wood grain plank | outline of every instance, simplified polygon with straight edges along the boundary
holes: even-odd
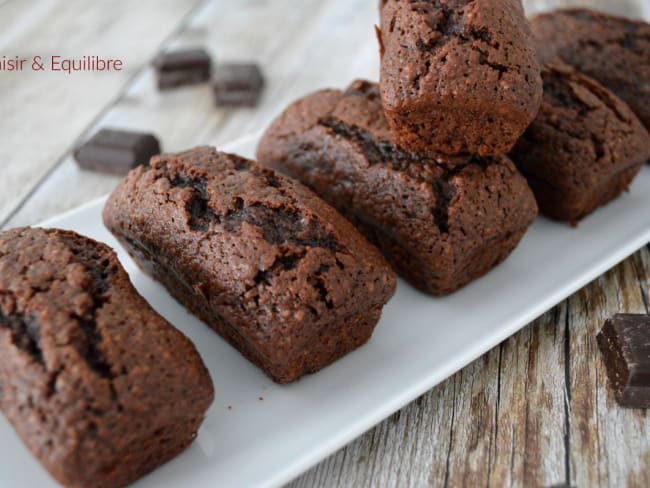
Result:
[[[0,159],[2,166],[0,185],[0,223],[4,220],[15,207],[50,169],[78,136],[152,55],[161,43],[195,4],[197,0],[145,0],[134,2],[125,0],[90,2],[82,0],[33,0],[24,2],[11,2],[0,5],[0,53],[11,56],[17,55],[23,57],[60,55],[66,57],[89,55],[124,59],[124,71],[108,73],[77,73],[35,72],[30,69],[20,72],[0,72]]]
[[[491,433],[495,447],[488,486],[549,486],[566,481],[565,406],[565,358],[564,349],[567,306],[559,305],[529,326],[503,343],[501,347],[501,360],[498,372],[500,376],[499,396],[497,400],[497,426]]]
[[[445,486],[486,486],[489,480],[490,458],[492,447],[492,434],[495,428],[496,416],[496,400],[498,391],[498,374],[499,352],[498,347],[474,362],[471,366],[460,371],[455,377],[455,386],[454,419],[449,429],[450,445],[446,461]]]

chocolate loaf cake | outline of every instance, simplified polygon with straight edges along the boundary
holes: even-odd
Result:
[[[615,198],[628,187],[644,163],[650,159],[650,136],[644,126],[626,104],[596,81],[557,61],[550,61],[543,70],[544,90],[543,102],[537,117],[513,149],[511,156],[516,165],[527,178],[537,200],[541,212],[555,219],[575,223],[598,207]]]
[[[107,246],[68,231],[21,228],[0,233],[0,409],[26,445],[52,476],[65,486],[108,488],[125,486],[178,454],[192,443],[214,394],[210,377],[193,344],[152,309],[133,287],[112,250]]]
[[[283,171],[299,179],[336,207],[379,247],[397,271],[419,289],[435,295],[450,293],[484,274],[508,256],[520,240],[538,212],[534,198],[524,179],[506,156],[490,157],[469,156],[447,160],[407,151],[392,141],[391,132],[383,115],[377,84],[357,80],[345,91],[323,90],[295,102],[270,126],[260,142],[257,153],[260,163]]]
[[[174,155],[154,156],[149,167],[133,170],[110,197],[104,210],[104,223],[129,251],[142,268],[166,286],[171,294],[277,382],[285,383],[319,370],[367,341],[380,317],[383,306],[393,294],[396,286],[394,274],[378,250],[369,244],[342,216],[303,185],[240,157],[218,152],[212,147],[200,147]]]
[[[397,143],[411,151],[432,151],[448,155],[466,154],[498,155],[507,153],[535,116],[541,102],[542,88],[539,65],[535,57],[530,31],[520,0],[438,0],[434,1],[382,0],[380,4],[381,96],[387,119]]]
[[[532,29],[539,42],[540,49],[556,54],[565,62],[599,82],[628,104],[641,120],[645,127],[650,129],[650,24],[585,9],[568,9],[554,11],[536,16],[531,21]]]

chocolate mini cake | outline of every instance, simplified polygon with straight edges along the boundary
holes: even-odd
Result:
[[[539,40],[540,48],[558,55],[561,59],[597,81],[613,92],[631,107],[646,127],[650,129],[650,25],[641,21],[635,21],[585,9],[569,9],[555,11],[534,17],[531,22],[533,32]]]
[[[575,223],[598,207],[615,198],[627,188],[644,163],[650,159],[650,135],[627,105],[597,82],[561,62],[551,61],[543,68],[544,99],[536,120],[530,126],[512,151],[511,156],[522,173],[527,177],[542,212],[553,218]]]
[[[380,317],[383,306],[393,294],[396,286],[394,274],[378,250],[369,244],[342,216],[303,185],[238,156],[218,152],[212,147],[201,147],[174,155],[154,156],[149,167],[133,170],[110,197],[104,210],[104,222],[144,270],[164,284],[172,295],[279,383],[285,383],[319,370],[367,341]]]
[[[153,310],[134,288],[112,250],[104,245],[68,231],[21,228],[0,233],[0,408],[23,441],[54,478],[65,486],[111,488],[125,486],[178,454],[192,443],[214,394],[209,374],[191,342]]]
[[[471,156],[445,160],[428,155],[409,152],[392,142],[391,132],[383,115],[377,84],[356,80],[347,91],[323,90],[295,102],[269,127],[258,147],[259,163],[279,169],[299,179],[336,207],[379,247],[398,272],[421,290],[436,295],[450,293],[484,274],[506,258],[518,243],[538,212],[534,198],[524,179],[506,156],[488,157]]]
[[[382,57],[380,86],[383,105],[396,142],[406,149],[414,151],[432,151],[448,155],[466,154],[498,155],[507,153],[535,116],[541,102],[542,88],[539,65],[535,57],[529,28],[520,0],[442,0],[436,1],[382,0],[380,4],[381,23],[380,40]]]

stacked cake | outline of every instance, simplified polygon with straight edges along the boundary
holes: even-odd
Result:
[[[507,155],[535,117],[542,100],[542,83],[533,38],[519,0],[437,1],[384,0],[380,4],[381,27],[377,30],[381,59],[380,82],[355,81],[345,91],[323,90],[294,103],[269,128],[258,146],[258,161],[300,179],[347,216],[385,255],[396,271],[416,287],[433,295],[449,294],[489,271],[511,253],[537,215],[537,205],[528,184]]]
[[[489,271],[511,253],[535,218],[538,208],[549,217],[574,223],[625,190],[650,154],[650,136],[631,108],[608,89],[566,63],[583,60],[587,68],[638,108],[637,112],[642,118],[650,103],[648,76],[612,72],[587,61],[592,52],[577,53],[584,44],[580,38],[592,35],[618,56],[608,63],[638,64],[647,72],[650,56],[648,25],[585,11],[559,11],[533,19],[538,39],[534,38],[519,0],[441,0],[437,1],[381,0],[378,34],[381,60],[380,84],[359,80],[344,90],[322,90],[295,102],[269,126],[258,147],[258,161],[300,179],[352,221],[370,241],[378,246],[397,272],[421,290],[434,295],[449,294]]]

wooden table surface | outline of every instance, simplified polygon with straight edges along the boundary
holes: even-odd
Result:
[[[221,144],[263,129],[291,100],[325,86],[343,87],[356,77],[378,78],[377,46],[372,27],[376,21],[376,0],[210,0],[99,0],[0,0],[0,55],[98,55],[124,59],[125,70],[116,74],[0,73],[0,228],[33,224],[111,191],[118,179],[78,170],[71,158],[71,149],[99,127],[111,126],[143,129],[159,135],[167,152],[200,144]],[[650,249],[648,245],[489,352],[293,482],[294,487],[367,486],[575,486],[650,487],[650,418],[645,411],[618,408],[608,386],[594,338],[605,318],[617,312],[649,312]],[[158,51],[181,45],[206,45],[218,61],[252,59],[262,63],[269,84],[259,108],[224,111],[214,108],[207,85],[161,94],[156,91],[149,62]],[[650,21],[650,0],[551,1],[531,0],[524,2],[529,13],[559,5],[589,5]]]

